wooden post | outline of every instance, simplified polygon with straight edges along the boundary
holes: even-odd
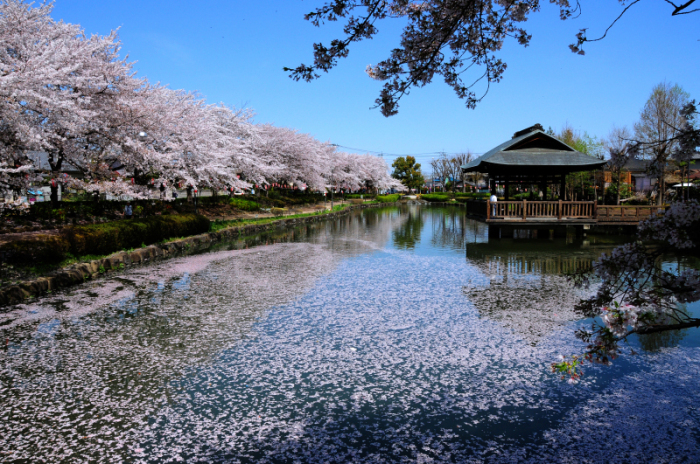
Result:
[[[558,220],[560,220],[561,222],[562,216],[562,200],[559,200],[558,203]]]
[[[491,209],[490,204],[491,203],[490,200],[487,200],[486,203],[487,207],[486,212],[486,220],[488,221],[490,218],[490,213]]]
[[[565,200],[566,200],[566,184],[565,179],[566,175],[562,173],[560,181],[560,199]]]
[[[593,204],[593,219],[596,219],[597,221],[597,199],[596,199]]]
[[[523,201],[522,220],[525,221],[526,219],[526,215],[527,201],[525,200],[523,200]]]

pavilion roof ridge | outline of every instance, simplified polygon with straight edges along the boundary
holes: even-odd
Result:
[[[515,137],[502,143],[466,165],[461,166],[463,171],[471,171],[488,172],[498,166],[509,167],[535,167],[539,166],[558,167],[562,169],[579,170],[586,170],[595,169],[602,165],[606,162],[580,152],[558,139],[548,134],[536,126],[533,126],[531,131],[522,133],[524,131],[517,132]]]

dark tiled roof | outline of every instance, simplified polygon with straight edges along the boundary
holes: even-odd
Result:
[[[651,162],[650,160],[631,159],[624,165],[624,169],[631,172],[646,172],[647,169]]]
[[[603,166],[606,162],[579,152],[555,138],[538,129],[517,136],[493,149],[466,165],[461,166],[463,171],[489,172],[500,167],[559,167],[564,168],[568,171],[583,170],[592,170]]]

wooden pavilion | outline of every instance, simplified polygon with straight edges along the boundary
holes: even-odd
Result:
[[[488,174],[491,192],[496,193],[496,183],[505,185],[506,201],[469,200],[465,203],[468,215],[489,224],[489,234],[497,233],[500,238],[506,232],[510,237],[514,230],[531,229],[543,229],[553,232],[552,227],[571,226],[584,228],[595,225],[636,226],[641,220],[664,212],[664,207],[624,205],[598,205],[596,201],[567,201],[561,197],[554,202],[543,196],[542,201],[510,201],[508,197],[510,185],[517,183],[524,186],[536,185],[545,193],[548,185],[561,185],[561,192],[565,192],[565,178],[568,173],[601,169],[607,162],[579,152],[564,143],[545,133],[540,124],[515,133],[512,139],[502,144],[466,165],[462,166],[462,172],[476,172]]]
[[[505,201],[509,200],[509,186],[515,183],[522,185],[537,185],[544,194],[543,200],[547,200],[546,193],[547,185],[560,185],[562,194],[565,190],[565,177],[572,172],[596,170],[604,166],[607,162],[579,152],[557,139],[545,133],[541,125],[537,124],[526,129],[516,132],[512,139],[501,144],[468,164],[461,166],[463,172],[476,172],[488,174],[491,192],[496,193],[496,183],[505,185]]]

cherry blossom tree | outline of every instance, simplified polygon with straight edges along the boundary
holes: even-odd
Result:
[[[379,31],[378,25],[382,20],[399,18],[405,22],[400,43],[385,60],[366,68],[369,77],[386,82],[375,102],[385,117],[398,113],[398,101],[414,88],[426,86],[439,75],[471,109],[485,97],[491,84],[500,82],[508,65],[497,56],[508,39],[512,39],[524,47],[529,45],[532,36],[521,26],[533,14],[540,10],[541,0],[504,0],[498,1],[470,0],[330,0],[304,17],[317,27],[327,22],[344,21],[343,37],[331,41],[329,45],[314,43],[313,65],[302,64],[294,68],[284,68],[293,79],[309,81],[318,78],[321,72],[328,72],[343,58],[347,57],[353,43],[373,38]],[[581,3],[568,0],[548,0],[559,7],[561,20],[581,14]],[[604,38],[589,39],[584,28],[576,36],[576,43],[569,46],[573,52],[583,54],[583,44]],[[695,0],[676,5],[666,0],[673,8],[672,15],[686,14],[699,11],[690,7]],[[624,8],[620,16],[640,0],[618,0]],[[474,86],[482,81],[482,89],[477,93]]]
[[[577,313],[585,317],[594,318],[590,330],[579,330],[576,336],[588,344],[585,353],[565,358],[551,365],[554,371],[569,376],[574,383],[581,374],[581,365],[586,362],[609,364],[622,352],[621,344],[634,334],[646,334],[688,328],[700,327],[700,319],[686,312],[685,304],[700,300],[700,270],[678,266],[658,266],[662,255],[696,253],[700,248],[700,204],[695,200],[673,203],[665,214],[653,217],[640,224],[638,232],[639,241],[617,247],[608,255],[604,255],[594,264],[593,274],[600,282],[593,296],[583,300],[576,306]],[[591,274],[580,273],[573,277],[578,285],[587,286],[591,284]]]
[[[364,181],[364,187],[372,189],[376,191],[382,190],[393,189],[402,191],[406,188],[399,180],[395,179],[389,175],[389,169],[387,164],[383,158],[370,155],[357,155],[359,159],[361,177]]]
[[[257,181],[269,184],[283,184],[293,186],[299,186],[303,184],[314,190],[324,190],[326,183],[323,176],[330,170],[330,153],[335,149],[329,144],[320,142],[307,134],[303,134],[291,129],[278,127],[268,124],[258,126],[257,142],[254,148],[260,163],[252,173],[245,173]]]
[[[60,171],[65,158],[85,156],[86,152],[95,151],[90,139],[93,123],[99,116],[98,108],[115,92],[118,85],[129,76],[129,64],[118,58],[119,44],[116,40],[116,31],[105,37],[97,36],[87,37],[78,26],[52,20],[50,16],[51,4],[43,4],[37,9],[18,0],[9,0],[0,4],[0,61],[2,65],[0,85],[0,107],[4,128],[3,138],[5,143],[0,153],[4,162],[10,164],[29,150],[41,150],[49,153],[52,172]],[[88,169],[91,163],[79,163],[75,158],[73,165]]]
[[[231,108],[223,104],[211,105],[193,92],[172,89],[137,77],[129,60],[120,56],[121,45],[116,30],[105,36],[87,35],[80,26],[53,20],[51,16],[52,4],[45,3],[35,7],[18,0],[0,2],[0,143],[0,189],[18,193],[33,183],[42,181],[42,173],[36,171],[28,155],[31,151],[48,153],[53,200],[57,200],[58,180],[65,186],[94,193],[125,194],[135,198],[149,198],[154,187],[186,186],[189,191],[204,188],[214,191],[276,183],[324,190],[332,178],[347,188],[357,188],[370,178],[375,184],[386,183],[386,165],[359,162],[365,158],[337,152],[333,145],[297,131],[254,122],[252,110]],[[79,175],[68,176],[65,172],[69,167]]]
[[[659,266],[663,255],[697,255],[700,250],[700,203],[695,200],[674,202],[664,213],[651,217],[639,225],[636,242],[617,247],[608,255],[604,255],[595,263],[592,273],[581,272],[572,277],[579,286],[589,287],[594,281],[598,283],[594,295],[581,301],[575,308],[582,316],[594,318],[590,330],[580,330],[576,335],[589,345],[582,355],[564,356],[552,365],[553,371],[569,377],[570,382],[576,382],[582,373],[581,367],[586,362],[610,363],[622,352],[621,344],[634,334],[644,334],[700,327],[700,319],[686,311],[685,304],[700,300],[700,269],[677,266]],[[700,129],[696,123],[698,111],[694,101],[689,101],[681,110],[682,122],[669,139],[662,140],[662,144],[675,146],[674,158],[687,161],[700,150]],[[622,165],[629,156],[634,156],[639,145],[629,143],[626,136],[618,132],[617,144],[610,147],[612,164]]]

